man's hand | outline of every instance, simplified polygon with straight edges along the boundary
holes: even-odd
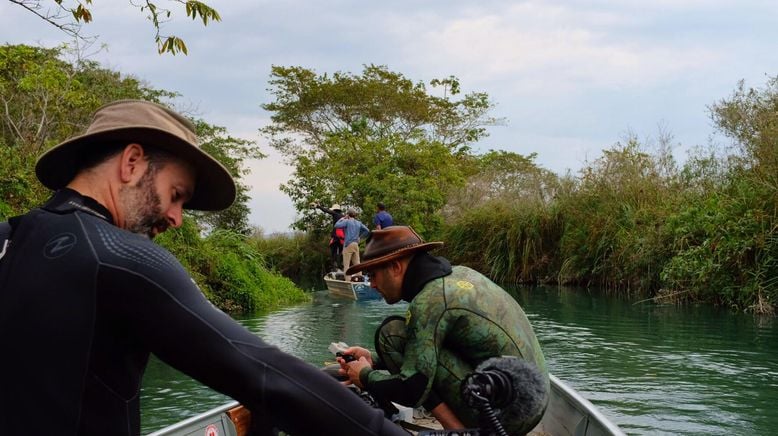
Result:
[[[354,347],[349,347],[342,351],[342,355],[354,357],[347,362],[343,357],[338,357],[337,360],[341,367],[339,371],[339,375],[348,376],[349,380],[344,383],[349,384],[354,384],[360,388],[364,388],[359,379],[359,375],[363,367],[372,367],[373,363],[370,351],[364,348],[353,346]]]
[[[351,355],[357,360],[364,357],[371,366],[371,368],[373,363],[371,354],[369,350],[365,348],[356,346],[352,346],[342,350],[342,354],[347,355]]]
[[[343,357],[338,357],[337,360],[341,367],[339,374],[347,376],[348,380],[343,383],[348,384],[353,384],[362,389],[364,389],[359,376],[362,369],[366,367],[371,368],[372,366],[370,362],[365,357],[361,357],[357,360],[353,360],[347,363]]]

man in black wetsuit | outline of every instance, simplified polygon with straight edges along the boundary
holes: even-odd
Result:
[[[316,434],[405,434],[362,400],[318,369],[267,344],[209,303],[176,259],[149,238],[182,223],[182,209],[221,210],[234,202],[235,185],[227,170],[199,148],[192,123],[169,109],[151,102],[123,100],[99,108],[85,134],[66,141],[43,154],[35,168],[40,182],[57,192],[45,205],[11,221],[10,244],[0,260],[0,344],[4,353],[0,367],[0,435],[135,435],[140,433],[140,382],[150,353],[214,389],[238,400],[252,412],[252,430],[257,434],[271,434],[273,426],[295,435]]]

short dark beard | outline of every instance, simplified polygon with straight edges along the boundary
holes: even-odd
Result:
[[[156,165],[149,165],[145,173],[135,186],[121,187],[119,194],[124,206],[127,217],[125,221],[125,229],[131,232],[144,235],[153,238],[155,227],[160,234],[165,231],[169,225],[169,221],[162,214],[160,198],[155,189],[154,182],[158,169]]]

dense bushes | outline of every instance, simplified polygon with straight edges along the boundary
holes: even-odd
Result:
[[[466,212],[457,220],[447,226],[443,238],[445,245],[441,253],[447,256],[453,263],[466,265],[483,272],[499,282],[554,282],[560,266],[551,255],[559,250],[559,237],[563,223],[557,213],[545,208],[523,208],[519,205],[494,202]]]
[[[775,203],[775,191],[763,185],[754,184],[745,173],[742,178],[734,178],[722,190],[699,196],[667,221],[667,228],[672,237],[673,256],[667,263],[662,273],[662,281],[667,288],[677,291],[684,290],[697,297],[730,305],[740,309],[753,309],[759,311],[772,311],[778,296],[778,236]]]
[[[720,101],[710,109],[720,132],[733,139],[736,150],[726,153],[719,149],[694,153],[680,169],[670,156],[667,138],[660,138],[660,147],[651,154],[634,137],[603,152],[603,157],[587,165],[567,189],[560,189],[540,207],[520,193],[499,196],[497,200],[483,203],[449,218],[446,231],[447,253],[454,260],[480,268],[498,280],[536,283],[550,280],[565,284],[596,285],[621,293],[648,293],[666,301],[703,301],[761,313],[773,313],[778,299],[778,151],[778,81],[772,78],[764,90],[747,89],[741,84],[730,99]],[[542,255],[535,254],[540,246]]]
[[[690,158],[683,168],[677,170],[663,147],[655,154],[647,153],[634,138],[624,145],[618,144],[584,169],[572,189],[558,191],[556,196],[543,207],[501,198],[499,202],[483,204],[450,219],[444,238],[447,242],[447,253],[453,260],[479,268],[498,280],[529,283],[554,281],[563,284],[594,285],[620,293],[652,295],[665,301],[703,301],[761,313],[773,313],[778,297],[778,224],[777,191],[772,181],[778,169],[744,147],[739,154],[720,157],[699,154]],[[773,112],[777,124],[778,112]],[[762,156],[770,154],[760,150]]]
[[[215,230],[205,237],[201,237],[194,221],[190,219],[179,229],[171,230],[158,237],[160,244],[169,249],[192,275],[210,301],[227,311],[253,312],[259,310],[265,310],[306,300],[310,298],[290,280],[278,274],[268,271],[261,253],[254,244],[248,243],[245,236],[228,230]]]
[[[330,255],[328,244],[329,236],[316,232],[296,232],[290,235],[286,234],[274,234],[267,236],[259,234],[250,239],[250,244],[263,254],[266,264],[275,271],[293,280],[296,284],[304,289],[322,289],[324,274],[329,271]]]
[[[653,295],[666,301],[703,301],[761,313],[772,313],[778,298],[778,226],[775,189],[755,180],[751,171],[743,169],[731,172],[721,181],[684,181],[679,173],[659,178],[651,170],[659,160],[639,152],[633,145],[606,153],[602,160],[587,168],[575,189],[558,197],[545,208],[525,208],[520,204],[486,204],[466,212],[449,223],[444,237],[447,255],[456,262],[473,266],[499,281],[530,283],[549,282],[604,287],[618,293]],[[635,177],[614,179],[605,174],[620,166]],[[623,163],[645,158],[645,165],[626,168]]]

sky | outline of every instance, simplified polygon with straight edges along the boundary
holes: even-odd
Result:
[[[93,22],[83,26],[82,33],[99,37],[88,53],[105,67],[138,77],[154,87],[181,93],[176,106],[193,110],[210,124],[226,127],[231,135],[256,141],[268,158],[249,162],[252,173],[244,181],[251,187],[250,222],[268,233],[287,231],[297,215],[290,200],[278,188],[293,172],[257,131],[268,124],[270,115],[260,107],[272,100],[267,90],[271,66],[302,66],[321,74],[339,71],[359,74],[366,64],[384,65],[417,83],[456,75],[464,92],[487,92],[495,106],[489,115],[505,119],[504,124],[488,128],[489,137],[474,145],[475,151],[506,150],[526,155],[536,153],[536,164],[560,174],[576,172],[631,133],[649,144],[663,131],[672,134],[675,157],[682,163],[689,149],[717,141],[708,107],[732,94],[741,79],[749,87],[763,88],[768,78],[778,75],[778,2],[771,0],[615,0],[569,1],[446,0],[373,2],[346,0],[227,0],[205,1],[220,13],[222,20],[205,26],[185,17],[178,2],[162,0],[157,3],[173,10],[173,20],[164,24],[163,34],[174,34],[186,40],[189,55],[157,55],[151,24],[129,1],[93,0]],[[70,41],[64,33],[12,2],[0,0],[0,39],[3,43],[53,46]]]

